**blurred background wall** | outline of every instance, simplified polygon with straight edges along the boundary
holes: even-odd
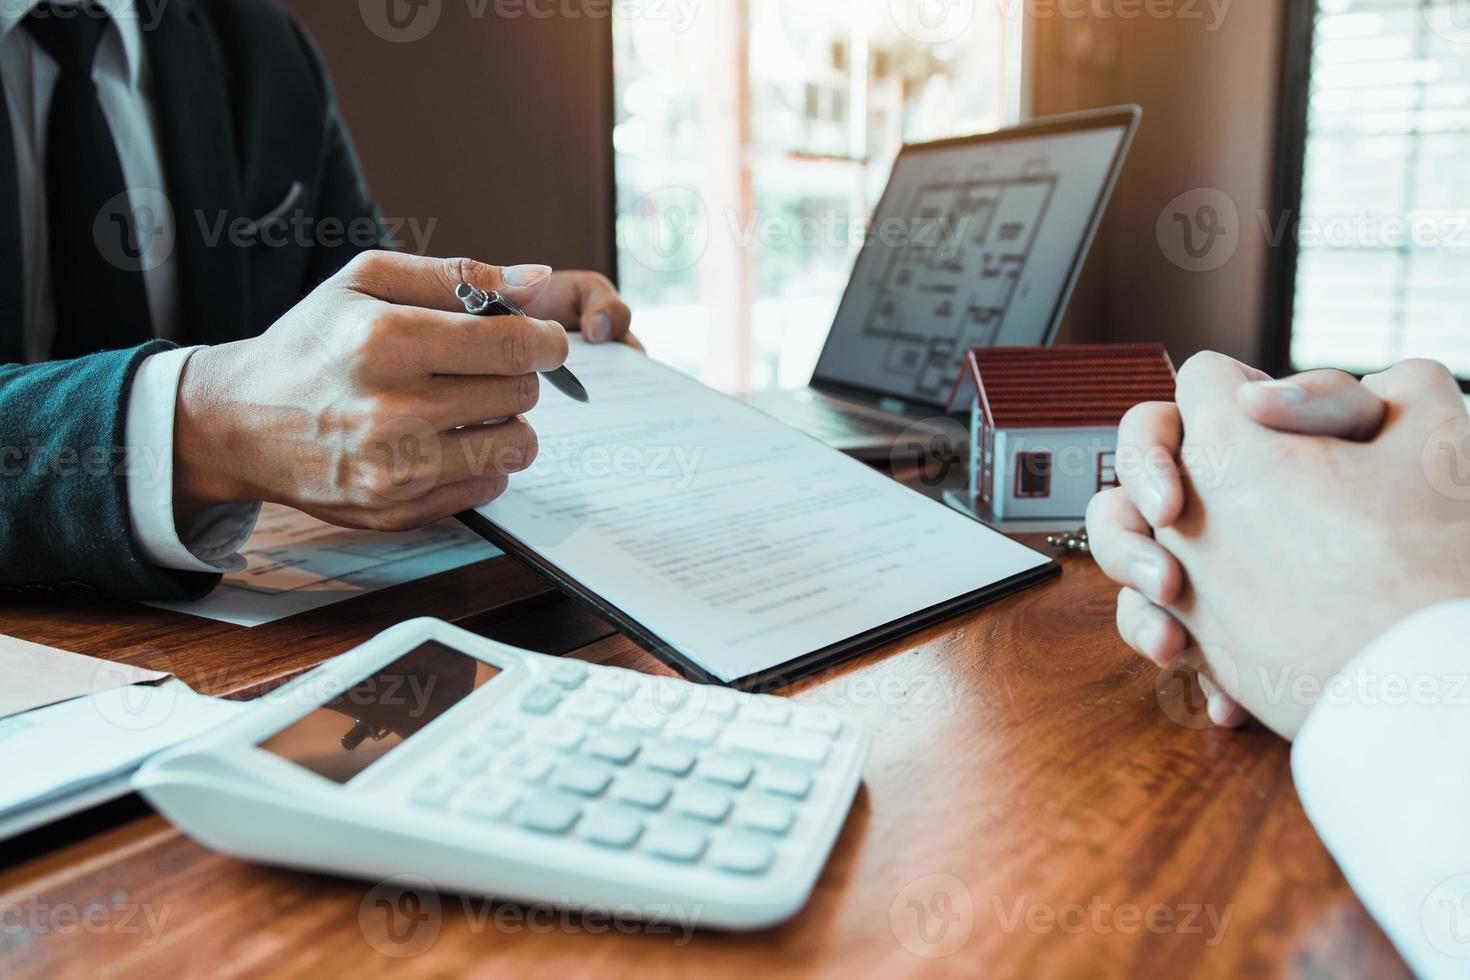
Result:
[[[485,16],[493,6],[452,0],[430,0],[417,6],[402,0],[360,3],[355,0],[286,0],[321,46],[335,79],[339,102],[354,136],[374,194],[386,215],[437,223],[424,251],[439,255],[466,255],[499,264],[539,262],[559,267],[612,271],[611,41],[608,16],[531,16]]]
[[[1261,352],[1268,241],[1259,231],[1256,213],[1270,211],[1276,134],[1281,35],[1285,4],[1302,0],[1252,0],[1234,3],[1211,31],[1211,19],[1035,18],[1032,111],[1043,115],[1122,103],[1137,103],[1145,108],[1144,122],[1071,312],[1068,335],[1076,342],[1163,341],[1178,360],[1207,347],[1253,362]],[[1189,272],[1169,260],[1159,244],[1155,226],[1166,207],[1180,195],[1204,188],[1223,190],[1235,203],[1242,223],[1239,249],[1225,266],[1208,272]]]
[[[435,14],[434,23],[403,28],[370,13],[374,4],[288,0],[323,48],[375,194],[388,215],[437,222],[426,251],[614,271],[614,209],[626,217],[670,184],[694,185],[729,209],[790,218],[826,210],[848,219],[876,196],[898,142],[1003,124],[1011,116],[1044,115],[1128,102],[1145,107],[1144,125],[1076,296],[1063,341],[1163,340],[1178,361],[1205,347],[1258,360],[1266,263],[1264,235],[1248,233],[1270,204],[1283,0],[1235,1],[1224,17],[1179,18],[1096,16],[1108,5],[1072,4],[1069,15],[1040,15],[1024,4],[1025,72],[1012,52],[1000,17],[980,18],[954,53],[937,44],[913,54],[876,29],[850,30],[854,6],[825,0],[711,0],[691,25],[655,23],[650,7],[576,0],[542,6],[547,15],[490,16],[464,0],[382,0],[382,9]],[[851,259],[851,242],[834,248],[790,256],[712,249],[696,270],[672,269],[623,256],[623,276],[655,353],[719,385],[804,383]],[[1167,259],[1155,234],[1158,217],[1178,194],[1216,187],[1235,200],[1244,225],[1239,250],[1222,269],[1190,273]],[[717,45],[744,22],[750,36],[715,60],[693,44]],[[789,91],[804,130],[772,132]],[[692,0],[669,0],[671,16],[698,9]],[[647,140],[648,120],[668,131],[663,144]],[[616,25],[605,10],[643,12]],[[854,136],[854,112],[867,112],[862,133]],[[614,159],[623,167],[621,195],[614,185]],[[796,39],[774,52],[775,36]],[[720,156],[718,169],[697,154]],[[620,66],[614,82],[614,33]]]

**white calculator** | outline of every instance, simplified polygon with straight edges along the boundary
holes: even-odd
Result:
[[[635,909],[650,919],[681,909],[700,926],[749,930],[784,922],[806,903],[850,808],[871,742],[868,731],[832,710],[521,651],[428,618],[399,625],[270,694],[226,725],[153,759],[135,776],[134,785],[154,806],[199,842],[223,852],[269,863],[379,880],[414,874],[445,892],[572,908]]]

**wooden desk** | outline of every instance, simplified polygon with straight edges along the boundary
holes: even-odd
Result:
[[[370,975],[398,966],[440,976],[906,975],[932,972],[994,976],[1408,976],[1400,960],[1348,887],[1306,820],[1290,780],[1287,745],[1259,728],[1236,734],[1192,728],[1173,693],[1159,701],[1156,672],[1129,654],[1113,634],[1113,590],[1089,560],[1068,557],[1063,578],[896,644],[788,692],[836,706],[877,729],[864,787],[809,906],[786,927],[750,936],[651,930],[629,934],[601,919],[531,917],[514,907],[441,895],[438,915],[396,947],[371,914],[370,884],[270,869],[215,855],[184,838],[157,815],[144,816],[0,870],[0,976],[265,974]],[[148,666],[165,666],[206,693],[256,693],[404,618],[432,613],[504,640],[660,673],[664,668],[507,558],[469,569],[251,631],[133,606],[72,610],[0,607],[0,632]],[[426,943],[433,945],[407,961],[389,956]]]

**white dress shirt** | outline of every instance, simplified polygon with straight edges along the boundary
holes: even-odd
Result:
[[[1436,605],[1407,618],[1361,652],[1328,686],[1296,740],[1291,759],[1297,788],[1309,818],[1362,901],[1418,976],[1428,978],[1470,977],[1470,598]]]
[[[145,359],[134,379],[126,415],[129,508],[134,539],[147,558],[164,568],[208,572],[231,570],[243,565],[236,553],[252,530],[259,505],[240,505],[211,509],[193,518],[184,529],[175,526],[172,495],[173,427],[179,379],[193,349],[179,349]],[[21,2],[0,3],[0,75],[9,112],[17,166],[19,221],[25,258],[23,346],[28,362],[44,361],[50,355],[55,329],[46,210],[45,157],[49,110],[60,69],[21,24],[40,0]],[[144,205],[165,189],[146,54],[135,0],[98,0],[113,20],[99,47],[93,73],[102,110],[112,132],[133,207]],[[174,241],[171,212],[154,207],[150,210],[164,232],[153,239],[164,251],[145,260],[144,279],[153,324],[159,338],[174,339],[179,335],[178,261],[166,244]]]

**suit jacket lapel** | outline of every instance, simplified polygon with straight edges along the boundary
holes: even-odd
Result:
[[[7,217],[0,219],[0,364],[21,362],[24,358],[24,342],[23,335],[25,311],[24,285],[25,265],[21,235],[18,188],[13,132],[6,99],[0,92],[0,201],[6,205],[1,212]]]
[[[224,231],[243,211],[229,103],[225,89],[225,74],[216,43],[191,0],[177,0],[162,6],[158,24],[145,34],[167,191],[174,210],[181,297],[181,327],[189,342],[215,344],[237,340],[247,335],[247,270],[243,251],[230,246]]]

